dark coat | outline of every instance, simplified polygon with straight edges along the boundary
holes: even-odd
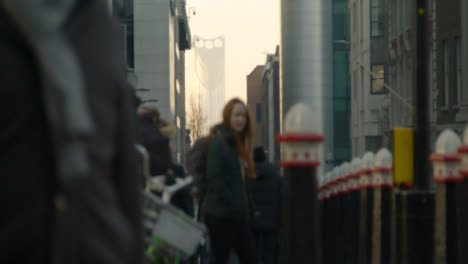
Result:
[[[54,158],[52,150],[52,145],[41,98],[41,91],[37,85],[40,81],[32,53],[0,8],[0,29],[2,33],[0,40],[0,72],[0,175],[1,179],[0,192],[0,263],[48,263],[50,248],[50,238],[53,209],[52,204],[53,193],[55,189]]]
[[[252,222],[252,227],[255,229],[274,229],[279,228],[281,216],[281,196],[282,180],[279,173],[279,169],[267,162],[263,162],[261,163],[256,163],[256,168],[257,178],[253,180],[250,186],[251,190],[252,198],[256,207],[257,215]]]
[[[157,125],[153,123],[151,114],[145,114],[138,117],[137,134],[137,142],[145,147],[149,154],[150,158],[150,172],[152,176],[164,174],[168,171],[171,159],[169,147],[169,139],[165,138],[161,133]]]
[[[208,147],[206,171],[207,183],[207,190],[203,212],[207,215],[232,219],[240,222],[244,222],[248,221],[249,217],[248,207],[246,203],[248,199],[245,185],[242,179],[241,169],[239,157],[235,144],[235,140],[229,129],[223,126],[218,126],[217,131],[211,139]]]
[[[0,10],[0,27],[2,34],[0,41],[0,98],[2,102],[0,106],[0,173],[2,180],[0,195],[0,263],[52,263],[51,258],[55,259],[56,263],[142,263],[141,213],[139,199],[139,180],[135,175],[134,137],[134,110],[122,66],[121,56],[118,25],[107,15],[106,1],[80,0],[63,30],[80,63],[90,111],[96,131],[87,143],[87,150],[92,169],[88,178],[78,181],[73,190],[80,193],[80,201],[70,200],[67,207],[60,214],[54,210],[54,199],[57,189],[53,148],[43,103],[39,70],[31,50],[13,25]],[[61,221],[55,223],[58,215]],[[54,241],[55,248],[50,247]],[[52,234],[56,235],[53,242]]]

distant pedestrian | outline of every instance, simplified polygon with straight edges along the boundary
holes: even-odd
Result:
[[[212,128],[208,140],[207,165],[206,169],[208,185],[204,207],[205,221],[208,227],[211,243],[211,263],[220,264],[226,264],[231,250],[235,250],[242,264],[258,264],[251,232],[248,224],[255,210],[248,190],[248,179],[255,179],[255,171],[251,148],[252,144],[252,129],[251,118],[245,105],[240,99],[231,99],[224,108],[222,123]]]
[[[169,142],[171,136],[175,134],[176,130],[175,126],[169,122],[161,119],[160,115],[155,103],[144,103],[140,105],[138,112],[137,137],[137,142],[146,148],[150,157],[150,172],[151,176],[162,175],[168,171],[171,163],[171,154]]]
[[[136,167],[134,145],[134,107],[131,100],[131,93],[126,81],[118,24],[109,14],[106,1],[82,0],[54,1],[41,0],[0,0],[0,27],[2,34],[0,41],[0,124],[0,173],[2,180],[0,191],[0,263],[71,264],[83,263],[94,264],[119,264],[142,263],[143,255],[139,181],[135,176]]]
[[[281,179],[279,169],[267,161],[264,148],[258,147],[254,149],[254,158],[257,178],[251,182],[251,191],[254,203],[256,206],[257,214],[252,222],[252,227],[259,259],[264,264],[274,264],[278,263],[279,238],[279,234],[281,211]]]

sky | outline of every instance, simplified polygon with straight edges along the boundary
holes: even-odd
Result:
[[[280,40],[280,0],[187,0],[187,10],[190,11],[190,19],[189,23],[192,36],[197,35],[202,38],[214,38],[220,36],[225,36],[226,80],[226,96],[227,100],[233,97],[239,97],[246,100],[246,79],[248,74],[258,65],[263,65],[266,60],[266,53],[274,53],[276,45],[278,45]],[[192,85],[193,59],[193,51],[186,52],[186,83],[187,93],[190,94],[190,89]],[[196,14],[191,14],[194,9]]]

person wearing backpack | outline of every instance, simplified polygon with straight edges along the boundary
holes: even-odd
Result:
[[[82,0],[54,1],[42,0],[0,0],[0,27],[2,34],[0,41],[0,99],[0,121],[2,125],[0,136],[0,173],[2,180],[0,191],[0,263],[43,264],[120,264],[143,263],[142,228],[140,197],[140,180],[136,175],[136,162],[134,143],[134,109],[126,79],[118,23],[109,14],[106,1]]]
[[[252,235],[249,226],[249,222],[255,211],[248,187],[249,179],[255,179],[255,169],[252,154],[252,127],[250,115],[244,103],[236,98],[229,101],[223,111],[223,119],[222,123],[212,128],[207,140],[206,165],[206,172],[207,188],[203,211],[211,242],[211,263],[226,264],[232,248],[243,264],[258,264]]]
[[[279,168],[267,161],[264,148],[262,146],[254,148],[254,158],[257,176],[250,186],[253,200],[256,206],[258,213],[251,222],[258,256],[263,264],[274,264],[278,263],[279,235],[281,215],[281,211],[282,177],[281,179]]]

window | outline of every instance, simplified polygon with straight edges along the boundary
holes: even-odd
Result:
[[[391,33],[392,39],[396,38],[397,36],[397,2],[395,1],[391,1],[391,10],[390,14],[391,18]]]
[[[122,53],[124,61],[127,62],[127,25],[123,23],[120,23],[120,32],[123,49],[123,53]]]
[[[372,70],[373,76],[372,74],[371,93],[374,94],[382,94],[387,92],[387,91],[384,85],[385,79],[385,66],[383,65],[374,65],[372,66]]]
[[[366,151],[370,151],[374,153],[376,153],[382,146],[382,136],[367,136],[365,137]]]
[[[457,105],[461,105],[461,101],[462,79],[462,75],[461,46],[460,39],[458,36],[456,39],[456,78],[457,84],[456,99],[456,103]]]
[[[413,10],[413,1],[404,1],[406,6],[405,7],[405,11],[404,16],[406,17],[405,22],[405,31],[407,28],[411,28],[412,24]],[[428,15],[430,15],[430,13],[425,13]],[[428,10],[430,9],[425,9]],[[430,2],[429,0],[428,2]]]
[[[353,98],[356,102],[357,98],[358,82],[359,75],[358,74],[358,70],[356,70],[354,71],[353,80],[353,86],[352,88]]]
[[[446,40],[445,39],[442,43],[442,49],[443,69],[443,90],[444,90],[443,94],[444,96],[443,107],[448,107],[449,105],[449,66],[448,49],[448,45]]]
[[[360,0],[360,30],[361,30],[360,35],[360,39],[361,43],[363,41],[363,37],[365,32],[364,29],[364,9],[363,0]]]
[[[361,93],[360,94],[361,102],[365,102],[364,101],[364,97],[365,85],[365,75],[364,70],[361,66],[361,78],[360,89]],[[361,107],[361,111],[364,106],[363,103],[361,103],[360,105]]]
[[[359,154],[359,138],[357,137],[355,138],[354,139],[354,146],[352,146],[354,154],[354,156],[359,156],[360,152]]]
[[[262,121],[262,109],[261,104],[256,104],[256,119],[257,123],[261,123]]]
[[[384,17],[383,0],[372,0],[371,5],[371,36],[374,37],[380,37],[384,35]]]
[[[357,13],[356,2],[354,2],[353,5],[353,32],[356,32],[357,26],[357,17],[358,17]]]
[[[403,31],[403,27],[405,19],[404,14],[403,8],[405,6],[403,5],[405,0],[397,0],[398,10],[398,34],[401,34]]]

